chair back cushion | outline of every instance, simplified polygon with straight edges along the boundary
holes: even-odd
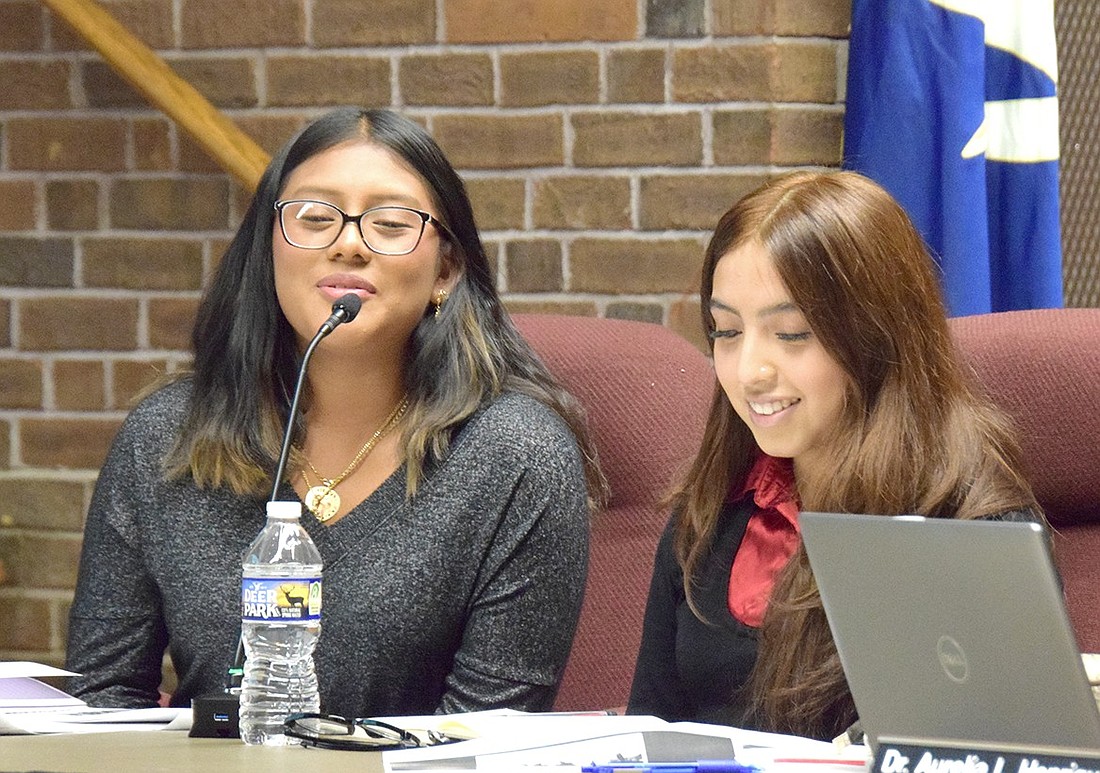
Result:
[[[709,359],[681,337],[660,325],[598,318],[519,314],[513,316],[518,328],[557,379],[583,405],[611,492],[607,508],[593,517],[589,574],[578,632],[555,707],[559,710],[607,709],[625,705],[628,698],[656,545],[669,514],[660,501],[697,451],[715,382]]]
[[[988,314],[951,319],[951,326],[958,344],[991,398],[1014,418],[1020,435],[1025,470],[1037,499],[1055,530],[1055,557],[1065,585],[1068,608],[1082,652],[1100,652],[1100,309],[1049,309]]]

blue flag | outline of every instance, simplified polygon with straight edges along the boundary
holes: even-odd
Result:
[[[1063,303],[1058,185],[1057,63],[1052,0],[853,0],[845,125],[844,166],[863,173],[882,184],[906,209],[941,266],[945,300],[950,314],[955,316],[1016,309],[1058,307]]]

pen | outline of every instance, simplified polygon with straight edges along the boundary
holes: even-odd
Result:
[[[758,768],[740,764],[732,760],[701,760],[693,762],[616,762],[581,767],[582,773],[758,773]]]

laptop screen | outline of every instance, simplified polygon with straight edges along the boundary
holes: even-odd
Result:
[[[1060,582],[1050,557],[1047,535],[1041,525],[1023,522],[972,521],[804,512],[799,518],[802,537],[863,728],[872,744],[879,738],[919,740],[926,743],[979,743],[1085,749],[1100,748],[1100,717],[1065,610]]]

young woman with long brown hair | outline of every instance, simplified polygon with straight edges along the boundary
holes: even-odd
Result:
[[[1018,447],[1007,419],[979,392],[953,346],[932,261],[905,212],[880,186],[854,172],[795,173],[764,185],[735,204],[721,219],[706,251],[701,290],[703,325],[709,337],[718,381],[702,446],[682,485],[673,493],[673,516],[658,549],[629,710],[669,718],[719,722],[823,738],[837,735],[855,719],[855,711],[798,532],[799,510],[885,514],[917,513],[929,517],[1043,519],[1030,488],[1020,473]]]

